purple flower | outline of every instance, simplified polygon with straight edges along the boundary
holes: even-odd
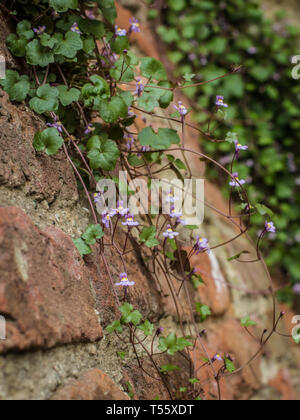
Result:
[[[109,212],[105,211],[102,214],[102,224],[108,229],[110,228],[111,224],[111,214],[110,216]]]
[[[174,195],[171,190],[170,190],[166,198],[166,202],[170,203],[174,203],[174,202],[179,200],[179,198],[175,196]]]
[[[94,128],[93,124],[89,124],[86,128],[84,132],[85,135],[88,135],[95,131],[95,126]]]
[[[249,147],[245,145],[240,144],[238,141],[239,140],[236,140],[234,141],[235,145],[236,152],[238,152],[244,150],[248,150]]]
[[[128,109],[128,117],[136,117],[136,115],[132,110],[130,106]]]
[[[133,145],[135,144],[135,140],[133,136],[131,135],[125,134],[124,139],[128,141],[127,142],[126,147],[128,151],[131,151]]]
[[[118,203],[118,207],[116,209],[112,209],[110,213],[110,216],[113,217],[116,215],[123,217],[127,215],[129,212],[129,208],[124,208],[123,203],[124,205],[123,201],[119,201]]]
[[[266,222],[265,224],[265,228],[267,232],[272,233],[276,233],[276,228],[273,222]]]
[[[300,283],[296,283],[298,284],[295,284],[293,288],[293,292],[297,295],[300,295]]]
[[[216,105],[219,107],[223,107],[227,108],[228,106],[228,104],[225,104],[224,101],[224,96],[217,96],[216,99]]]
[[[182,212],[176,212],[175,208],[173,205],[171,208],[170,214],[169,214],[171,218],[178,218],[182,217]]]
[[[251,55],[255,55],[257,52],[257,48],[253,46],[251,48],[250,46],[247,50],[247,52]]]
[[[122,225],[130,227],[138,226],[140,222],[134,221],[133,215],[132,214],[128,214],[126,217],[126,222],[122,222]]]
[[[206,238],[200,238],[198,235],[196,239],[196,243],[194,247],[194,248],[196,252],[196,255],[207,250],[209,253],[210,251],[209,245],[208,243],[208,239]]]
[[[174,108],[179,112],[182,117],[186,116],[188,112],[187,108],[185,107],[181,101],[179,101],[178,104],[178,106],[174,105]]]
[[[74,22],[74,23],[70,29],[71,31],[80,35],[83,33],[81,32],[77,23],[78,22]]]
[[[140,97],[143,92],[145,88],[145,86],[144,86],[142,81],[139,77],[137,80],[135,95],[136,93]]]
[[[167,231],[163,233],[163,236],[166,238],[173,239],[180,234],[178,232],[174,232],[171,226],[172,225],[168,225],[167,227]]]
[[[135,282],[130,282],[128,279],[127,273],[121,273],[120,276],[121,281],[118,283],[116,283],[116,286],[120,286],[125,287],[125,288],[130,287],[135,285]]]
[[[102,193],[100,192],[96,192],[94,195],[94,200],[95,204],[99,203],[101,201]]]
[[[159,335],[163,333],[164,329],[165,328],[159,327],[156,332],[156,335]]]
[[[129,31],[132,32],[138,33],[141,32],[139,20],[135,18],[131,18],[133,19],[130,19],[130,23],[131,25]]]
[[[91,10],[87,10],[86,13],[87,18],[91,20],[95,20],[96,18],[93,11]]]
[[[218,361],[223,361],[223,359],[218,353],[214,355],[212,359],[213,362]]]
[[[142,156],[142,154],[146,152],[150,152],[151,148],[148,146],[142,146],[141,151],[143,153],[138,153],[137,155],[140,159]]]
[[[186,226],[188,224],[186,220],[185,220],[183,216],[181,216],[177,218],[176,223],[183,225],[181,226]]]
[[[34,33],[38,34],[36,35],[41,35],[45,32],[46,28],[46,26],[40,26],[38,27],[33,29]]]
[[[115,27],[115,35],[118,36],[125,37],[127,35],[127,31],[125,29],[121,29],[117,24]]]
[[[240,187],[238,186],[246,184],[246,180],[241,180],[237,177],[240,175],[236,172],[232,174],[234,178],[234,180],[233,178],[229,184],[230,186],[235,187]]]
[[[61,122],[56,120],[55,122],[51,124],[52,123],[47,123],[48,128],[49,127],[52,127],[57,129],[59,133],[62,133],[63,131],[63,126]]]

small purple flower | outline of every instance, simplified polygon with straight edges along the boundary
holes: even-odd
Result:
[[[139,20],[135,18],[131,18],[133,19],[130,19],[130,23],[131,25],[129,31],[132,32],[139,33],[141,32]]]
[[[116,209],[112,209],[110,213],[110,216],[113,217],[116,215],[122,217],[126,216],[129,212],[129,208],[124,208],[123,203],[124,205],[123,201],[119,201],[118,203],[118,207]]]
[[[240,187],[238,186],[246,184],[246,180],[240,180],[238,176],[240,175],[236,172],[232,174],[234,178],[234,180],[233,178],[229,184],[230,186],[235,187]]]
[[[60,18],[60,14],[56,11],[54,9],[51,13],[52,18],[54,21]]]
[[[212,359],[213,362],[218,361],[223,361],[223,359],[218,353],[214,355]]]
[[[97,204],[101,201],[102,193],[100,192],[96,192],[94,195],[94,200],[95,204]]]
[[[87,10],[86,13],[87,18],[91,20],[95,20],[96,18],[93,11],[91,10]]]
[[[238,140],[236,140],[234,141],[235,145],[236,152],[248,150],[249,147],[245,145],[240,144]]]
[[[152,149],[148,146],[142,146],[142,148],[140,149],[142,153],[138,153],[137,155],[140,159],[144,153],[152,151],[150,150]]]
[[[127,35],[127,31],[125,29],[121,29],[117,24],[115,27],[115,35],[118,36],[125,37]]]
[[[130,227],[139,226],[139,222],[135,221],[134,222],[134,218],[132,214],[128,214],[126,217],[126,222],[122,222],[122,225]]]
[[[175,196],[174,195],[171,190],[170,190],[166,198],[166,202],[171,203],[176,203],[174,202],[179,200],[179,198]]]
[[[130,287],[135,285],[135,282],[130,282],[128,278],[127,273],[121,273],[120,276],[121,281],[118,283],[116,283],[116,286],[120,286],[125,287],[125,288]]]
[[[77,23],[78,22],[74,22],[74,23],[70,29],[71,31],[80,35],[83,33],[81,32]]]
[[[253,46],[251,48],[250,46],[247,50],[247,52],[251,55],[255,55],[257,52],[257,48]]]
[[[136,117],[136,114],[133,112],[131,107],[129,107],[128,110],[128,117]]]
[[[156,332],[156,334],[157,336],[163,333],[164,329],[165,328],[159,327]]]
[[[127,142],[126,147],[128,151],[131,151],[133,145],[135,144],[135,140],[133,136],[131,135],[125,134],[124,139],[128,141]]]
[[[62,133],[63,131],[63,126],[61,122],[56,120],[55,122],[51,124],[52,123],[47,123],[48,128],[49,127],[52,127],[57,129],[59,133]]]
[[[86,128],[84,132],[85,135],[88,135],[95,131],[95,126],[94,128],[93,124],[89,124]]]
[[[188,224],[186,220],[185,220],[183,216],[181,216],[177,218],[176,223],[183,225],[181,226],[186,226]]]
[[[46,28],[46,26],[40,26],[38,27],[33,29],[34,33],[38,34],[36,35],[41,35],[45,32]]]
[[[206,238],[200,238],[198,235],[196,239],[196,243],[194,247],[194,248],[196,251],[196,255],[198,255],[200,253],[205,251],[210,252],[209,244],[208,243],[208,239]]]
[[[272,233],[276,233],[276,228],[273,222],[266,222],[265,224],[265,228],[267,232]]]
[[[219,107],[223,107],[228,108],[228,104],[225,104],[224,101],[224,96],[217,96],[216,99],[216,105]]]
[[[142,81],[139,77],[137,80],[135,95],[136,93],[140,97],[143,92],[145,88],[145,86],[144,86]]]
[[[173,239],[180,234],[178,232],[174,232],[171,226],[172,225],[168,225],[167,227],[167,231],[163,233],[163,236],[166,238]]]
[[[300,283],[296,283],[298,284],[295,284],[293,288],[293,292],[297,295],[300,295]]]
[[[105,211],[102,214],[102,222],[104,226],[108,229],[110,228],[111,224],[111,216],[109,212]]]
[[[174,105],[174,107],[179,113],[182,117],[186,116],[188,112],[187,108],[185,107],[181,101],[179,101],[178,104],[178,106]]]
[[[176,206],[172,206],[171,209],[170,214],[169,214],[171,218],[178,218],[182,217],[182,212],[176,212],[175,207]]]

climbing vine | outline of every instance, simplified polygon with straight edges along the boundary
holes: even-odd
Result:
[[[246,366],[236,367],[231,354],[209,354],[206,348],[201,325],[211,314],[210,307],[193,301],[188,285],[198,289],[203,283],[200,273],[191,265],[191,258],[195,255],[212,252],[246,234],[250,227],[252,215],[262,211],[267,217],[256,246],[256,257],[252,262],[261,261],[267,273],[267,268],[260,251],[260,245],[268,233],[276,233],[276,228],[271,219],[272,212],[262,203],[250,203],[244,179],[240,179],[235,166],[241,154],[249,148],[230,132],[223,141],[231,145],[233,158],[230,171],[209,155],[186,147],[186,126],[199,132],[199,128],[188,123],[187,116],[190,111],[183,102],[174,103],[174,92],[200,85],[208,85],[212,80],[196,83],[187,73],[180,82],[173,84],[168,80],[167,72],[160,62],[151,57],[139,58],[130,49],[130,34],[142,31],[139,22],[133,18],[129,23],[129,29],[120,28],[115,24],[116,12],[113,0],[82,1],[76,0],[46,0],[36,1],[0,1],[4,16],[15,30],[7,39],[7,47],[22,65],[22,72],[8,69],[4,80],[0,82],[12,101],[25,103],[45,120],[48,127],[34,135],[33,145],[37,153],[45,153],[52,156],[62,152],[74,171],[80,187],[88,200],[93,221],[79,239],[73,240],[82,257],[94,252],[105,267],[107,281],[112,289],[119,309],[119,316],[106,328],[107,334],[115,334],[119,340],[132,346],[139,367],[146,374],[161,382],[170,398],[195,399],[203,399],[203,390],[197,375],[199,369],[211,369],[211,379],[218,384],[218,399],[222,398],[220,383],[221,378],[238,373]],[[234,238],[221,244],[213,244],[213,239],[199,236],[199,226],[188,224],[185,215],[176,206],[177,198],[174,184],[170,183],[167,194],[161,196],[162,201],[170,206],[168,214],[161,215],[147,214],[142,216],[131,214],[131,210],[123,200],[124,193],[132,196],[132,181],[142,177],[147,178],[149,188],[158,175],[169,169],[175,179],[194,178],[188,159],[192,155],[209,162],[228,177],[230,193],[228,213],[211,208],[225,218],[239,231]],[[135,286],[135,279],[128,277],[125,256],[132,252],[130,244],[136,244],[145,256],[145,264],[155,280],[157,289],[161,292],[158,271],[164,276],[176,308],[180,333],[165,335],[163,329],[144,318],[141,312],[131,304],[131,291]],[[179,367],[173,364],[159,365],[158,358],[162,355],[172,356],[179,354],[190,365],[190,378],[185,387],[175,390],[170,387],[168,376],[176,373]],[[277,314],[275,297],[270,276],[270,294],[275,299],[272,331],[264,331],[256,354],[248,361],[247,366],[258,356],[277,329],[283,314]],[[105,255],[105,250],[113,246],[124,269],[119,279],[114,278]],[[105,195],[107,191],[98,187],[105,178],[117,185],[118,203],[113,207],[107,206]],[[137,115],[161,119],[165,123],[172,123],[169,128],[163,127],[156,131],[149,125],[140,130],[137,124]],[[213,112],[224,118],[224,111],[230,106],[221,94],[215,100]],[[187,300],[189,309],[189,323],[183,322],[180,309],[182,296]],[[194,243],[189,254],[184,252],[183,232],[188,232]],[[193,352],[200,352],[204,365],[197,370],[194,365]],[[143,360],[147,356],[156,372],[155,377],[145,369]],[[240,323],[246,330],[255,324],[247,315]],[[124,182],[114,176],[117,168],[128,174]],[[208,142],[215,143],[221,141],[210,133],[202,133]],[[230,259],[249,263],[243,251]],[[231,208],[236,200],[240,203],[241,213],[237,216]],[[240,69],[235,68],[217,78],[229,78]],[[121,229],[125,232],[124,244],[116,232]],[[174,158],[174,151],[182,158]],[[171,127],[178,125],[178,131]],[[104,203],[105,210],[99,210]]]

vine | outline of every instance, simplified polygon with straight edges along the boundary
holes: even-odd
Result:
[[[199,352],[204,357],[202,369],[211,369],[211,379],[217,383],[218,399],[222,398],[220,383],[222,378],[240,372],[245,366],[235,367],[232,355],[208,354],[200,325],[211,313],[207,306],[193,300],[188,287],[190,283],[197,289],[204,281],[191,264],[191,258],[196,254],[209,252],[234,241],[248,232],[253,214],[263,209],[267,215],[273,214],[262,204],[254,204],[249,201],[244,180],[240,179],[234,168],[239,156],[248,146],[240,144],[236,137],[228,135],[225,141],[215,138],[212,132],[202,133],[210,143],[226,141],[232,144],[233,154],[231,169],[227,169],[212,157],[187,147],[186,126],[202,131],[187,122],[186,118],[190,110],[181,102],[174,104],[174,91],[211,83],[211,81],[193,83],[189,75],[175,85],[168,80],[166,71],[160,62],[151,57],[139,58],[130,50],[130,35],[141,31],[139,23],[135,18],[130,21],[130,29],[126,30],[115,25],[116,12],[113,0],[82,1],[76,0],[45,0],[37,1],[0,1],[2,13],[16,30],[7,39],[7,45],[14,56],[26,63],[24,74],[8,69],[5,80],[0,82],[12,101],[27,103],[31,109],[45,119],[48,128],[35,134],[33,145],[37,153],[45,153],[51,156],[62,151],[73,169],[89,204],[93,222],[79,238],[73,240],[82,257],[94,252],[103,263],[121,315],[107,327],[107,334],[115,334],[120,342],[131,344],[139,367],[145,374],[162,383],[170,398],[194,399],[203,399],[202,385],[197,378],[198,371],[194,364],[194,353]],[[197,236],[198,226],[188,224],[182,212],[177,210],[174,184],[170,182],[168,194],[160,198],[171,206],[168,215],[135,217],[122,200],[124,193],[132,194],[131,187],[139,177],[147,177],[149,185],[167,170],[172,170],[175,179],[194,178],[188,159],[192,155],[211,163],[228,177],[231,194],[227,214],[204,202],[214,211],[229,221],[239,232],[235,237],[221,244],[212,244],[210,239]],[[130,244],[137,245],[148,258],[147,266],[160,292],[159,270],[164,277],[175,305],[181,333],[180,337],[173,332],[166,337],[162,328],[157,328],[130,303],[130,294],[136,283],[127,276],[126,255],[134,251],[130,249]],[[230,259],[249,263],[261,260],[270,280],[270,293],[273,297],[274,306],[272,331],[264,330],[257,352],[249,361],[247,366],[260,354],[271,337],[278,332],[278,325],[284,314],[278,315],[272,281],[260,251],[260,244],[267,234],[277,230],[268,217],[256,246],[256,258],[252,261],[244,258],[244,251]],[[170,387],[167,377],[179,368],[173,364],[160,366],[157,360],[162,355],[173,356],[179,354],[190,365],[190,378],[185,387],[175,390]],[[139,131],[136,121],[136,112],[177,124],[178,130],[163,127],[156,131],[150,126]],[[108,179],[117,185],[119,200],[118,205],[99,212],[100,204],[106,204],[105,191],[98,187],[102,179]],[[119,256],[123,269],[119,280],[113,277],[104,251],[112,246]],[[189,232],[194,242],[191,253],[183,253],[184,242],[181,233],[185,231]],[[189,323],[183,322],[180,309],[183,295],[187,299],[189,310]],[[228,106],[221,95],[215,101],[215,111],[220,117]],[[128,173],[128,178],[122,183],[113,175],[116,168]],[[232,207],[235,200],[240,200],[242,210],[239,215],[234,214]],[[154,376],[143,367],[146,356],[156,372]],[[247,315],[241,322],[246,330],[255,324]],[[116,235],[120,228],[126,233],[124,244]],[[220,77],[227,78],[240,70],[236,68]],[[181,152],[182,160],[173,156],[174,152]],[[171,104],[174,112],[169,113]]]

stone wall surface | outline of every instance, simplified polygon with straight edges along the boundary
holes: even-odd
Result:
[[[136,399],[170,398],[154,378],[156,370],[146,358],[144,367],[151,377],[138,367],[132,350],[112,336],[105,335],[105,327],[115,318],[117,311],[116,299],[103,260],[95,253],[82,260],[71,239],[80,236],[90,221],[87,204],[78,191],[75,176],[63,154],[52,157],[36,153],[32,145],[34,133],[45,123],[22,104],[17,106],[9,102],[6,94],[0,91],[0,312],[7,320],[7,341],[0,341],[0,399],[83,400],[128,399],[128,393]],[[200,327],[206,330],[205,344],[212,356],[216,351],[232,354],[238,367],[247,362],[260,346],[241,327],[239,319],[247,314],[258,322],[251,332],[257,336],[272,324],[272,300],[268,292],[268,279],[261,264],[251,266],[228,262],[228,258],[242,249],[251,247],[246,239],[241,240],[207,255],[195,256],[191,264],[198,268],[206,283],[196,291],[190,290],[195,301],[210,305],[213,315]],[[300,353],[291,341],[276,334],[252,365],[247,367],[240,373],[222,380],[221,385],[223,399],[299,399],[299,375]],[[165,332],[180,331],[175,307],[164,279],[158,271],[158,281],[146,269],[140,250],[136,249],[134,253],[126,255],[129,276],[135,280],[136,285],[130,297],[132,303],[155,324],[164,328]],[[233,237],[236,233],[228,221],[211,210],[207,210],[205,222],[200,231],[219,243]],[[159,58],[160,48],[150,29],[144,26],[142,33],[135,35],[135,49],[141,55],[149,55]],[[171,388],[178,390],[188,382],[188,367],[185,360],[179,355],[174,358],[162,356],[159,364],[178,364],[182,370],[166,379]],[[217,396],[216,384],[209,371],[201,368],[199,376],[208,399]],[[116,252],[109,248],[105,250],[106,259],[115,280],[123,270]],[[206,192],[210,205],[222,209],[226,206],[218,189],[207,182]],[[4,39],[8,29],[0,18],[0,50],[4,52],[11,67],[16,66],[5,49]],[[120,26],[127,27],[131,13],[118,4]],[[189,129],[187,136],[188,146],[199,151],[198,136]],[[195,176],[204,177],[204,166],[195,157],[191,162]],[[282,324],[282,333],[290,333],[292,313],[286,308],[277,308],[288,312],[286,324]],[[179,312],[188,319],[187,298],[181,298]],[[198,348],[195,354],[196,367],[201,366],[204,353]],[[145,6],[138,8],[139,2],[134,2],[135,13],[143,20]],[[118,232],[117,241],[124,242],[124,233]],[[190,237],[185,237],[186,251],[191,245]],[[124,361],[117,355],[120,351],[127,351]],[[153,127],[161,126],[161,121],[150,120]],[[145,124],[139,116],[140,129]]]

